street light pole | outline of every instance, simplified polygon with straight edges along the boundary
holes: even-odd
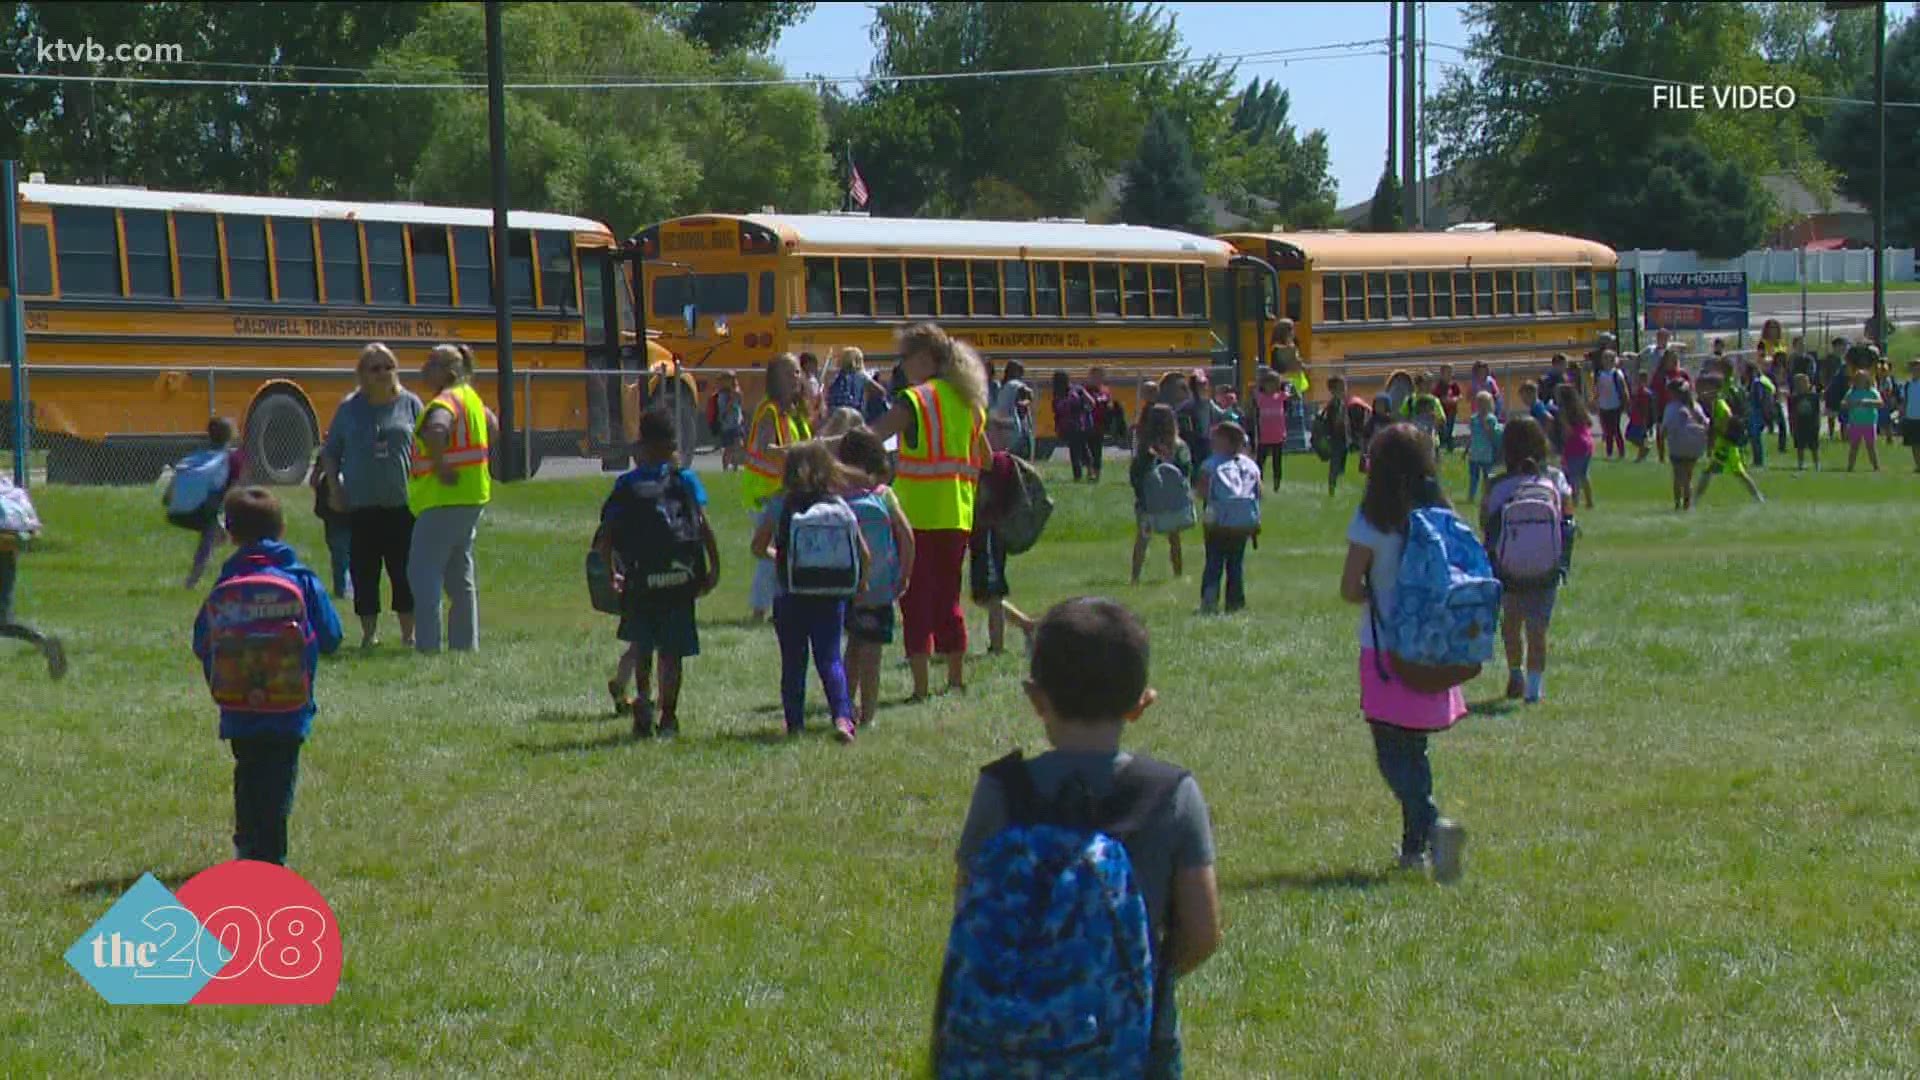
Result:
[[[524,454],[515,450],[516,418],[513,378],[511,291],[511,244],[509,231],[504,90],[504,49],[502,37],[500,0],[488,0],[485,6],[485,26],[493,230],[494,299],[496,312],[496,389],[501,445],[494,450],[499,456],[499,476],[504,480],[521,479]]]
[[[1884,352],[1886,319],[1884,271],[1885,255],[1886,179],[1886,138],[1885,123],[1886,101],[1885,47],[1886,27],[1886,0],[1880,0],[1876,5],[1875,42],[1876,182],[1873,231],[1874,235],[1874,322],[1870,339],[1880,344]]]

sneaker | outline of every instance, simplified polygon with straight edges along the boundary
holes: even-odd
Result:
[[[677,738],[681,734],[677,718],[670,718],[661,720],[656,729],[656,736],[661,739],[668,740]]]
[[[1397,870],[1409,872],[1422,872],[1428,867],[1428,855],[1424,852],[1407,853],[1403,851],[1396,857],[1395,866]]]
[[[1432,840],[1432,863],[1435,882],[1451,883],[1459,880],[1463,873],[1463,851],[1466,838],[1464,827],[1451,819],[1441,818],[1435,822]]]
[[[856,725],[851,718],[842,717],[835,720],[834,724],[836,739],[843,744],[850,744],[855,741],[857,734]]]
[[[607,689],[612,701],[614,716],[626,715],[632,710],[633,704],[632,699],[628,698],[619,682],[610,680],[607,684]]]
[[[48,636],[41,644],[41,649],[46,660],[50,677],[55,680],[63,679],[69,668],[63,644],[59,638]]]
[[[630,703],[634,718],[632,728],[633,738],[644,739],[652,737],[654,733],[654,714],[652,702],[642,699],[637,699]]]
[[[1505,697],[1510,700],[1521,698],[1525,692],[1525,685],[1524,676],[1510,673],[1509,679],[1506,686]]]

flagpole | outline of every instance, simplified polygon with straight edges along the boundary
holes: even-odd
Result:
[[[854,166],[851,154],[851,144],[850,139],[845,143],[846,155],[846,162],[848,166],[847,182],[843,186],[843,212],[852,212],[852,178]]]

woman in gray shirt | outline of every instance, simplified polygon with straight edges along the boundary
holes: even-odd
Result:
[[[391,584],[392,604],[407,648],[414,642],[414,598],[407,582],[408,558],[414,519],[408,508],[408,485],[415,432],[423,403],[399,384],[396,356],[383,344],[373,343],[362,350],[357,369],[360,387],[340,404],[329,428],[320,463],[323,476],[340,476],[342,489],[333,493],[334,503],[349,513],[352,538],[350,569],[354,592],[354,609],[362,624],[362,648],[374,646],[381,603],[380,577],[383,564]]]

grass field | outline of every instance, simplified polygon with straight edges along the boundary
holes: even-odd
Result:
[[[111,1010],[62,962],[61,953],[144,870],[172,885],[228,856],[230,763],[186,642],[197,598],[177,585],[192,538],[164,525],[148,491],[49,489],[38,497],[51,534],[23,563],[21,614],[67,636],[74,674],[55,686],[30,652],[0,642],[0,822],[0,944],[7,958],[0,1075],[152,1074],[329,1076],[512,1073],[697,1077],[871,1077],[906,1074],[920,1060],[950,904],[952,848],[977,765],[1041,735],[1024,708],[1019,660],[976,658],[967,693],[889,709],[854,748],[834,745],[817,718],[807,739],[780,743],[772,632],[745,624],[747,530],[731,481],[713,481],[728,578],[702,612],[703,655],[691,663],[681,741],[633,744],[605,709],[613,624],[587,610],[579,566],[602,482],[540,481],[503,492],[481,531],[483,654],[421,661],[394,648],[327,662],[293,822],[293,865],[326,895],[344,927],[346,975],[330,1007]],[[1016,599],[1032,608],[1087,591],[1123,597],[1149,621],[1160,702],[1133,731],[1133,745],[1192,767],[1212,805],[1228,941],[1181,989],[1189,1075],[1913,1075],[1919,1071],[1920,904],[1920,595],[1911,586],[1920,481],[1892,450],[1884,475],[1757,473],[1771,503],[1753,508],[1728,484],[1687,518],[1670,512],[1663,468],[1599,464],[1574,578],[1562,593],[1546,705],[1509,709],[1494,671],[1468,689],[1479,710],[1434,748],[1440,802],[1470,830],[1467,880],[1452,889],[1385,873],[1399,826],[1356,710],[1354,612],[1337,601],[1336,576],[1358,479],[1330,501],[1310,459],[1294,458],[1250,570],[1249,613],[1197,619],[1197,579],[1171,582],[1159,547],[1143,587],[1125,585],[1130,511],[1118,467],[1094,490],[1055,480],[1059,510],[1044,545],[1011,566]],[[295,496],[293,542],[325,562],[306,500]],[[906,670],[889,657],[887,698],[905,696]]]

